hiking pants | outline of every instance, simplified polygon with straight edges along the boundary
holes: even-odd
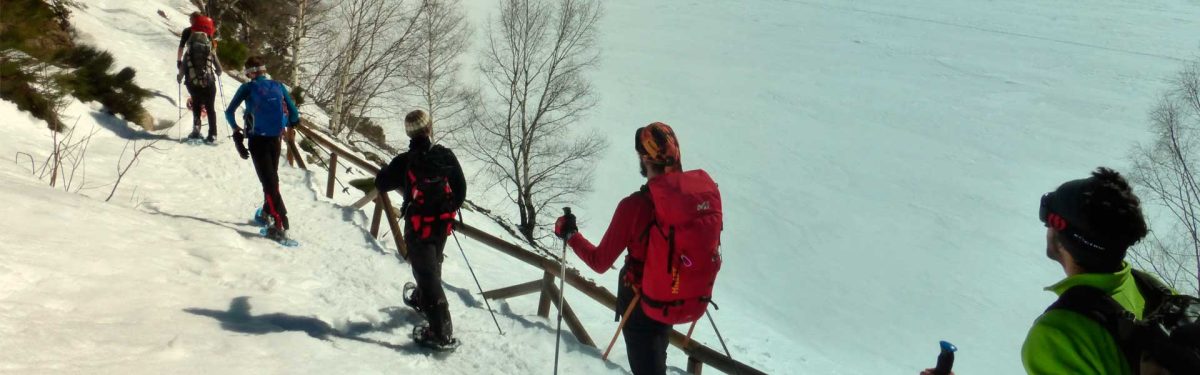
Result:
[[[281,141],[279,136],[272,137],[266,136],[250,135],[248,141],[248,149],[263,190],[264,195],[263,212],[275,219],[277,229],[289,229],[286,207],[279,191],[278,167],[281,151]]]
[[[410,222],[405,222],[405,240],[408,250],[408,258],[417,287],[419,309],[424,313],[432,331],[438,338],[451,338],[453,334],[452,322],[448,309],[448,304],[442,284],[441,269],[447,237],[445,233],[434,233],[426,239],[420,239],[418,234],[412,231]]]
[[[200,87],[189,84],[185,86],[192,99],[193,131],[198,133],[202,126],[201,119],[201,107],[206,112],[209,120],[209,128],[208,135],[215,138],[217,134],[217,117],[215,107],[215,103],[216,89],[215,84],[207,87]]]
[[[622,330],[631,372],[635,375],[662,375],[666,373],[666,352],[672,326],[654,320],[645,315],[639,302],[630,315]],[[634,290],[624,282],[624,276],[618,290],[618,311],[624,312],[634,297]]]

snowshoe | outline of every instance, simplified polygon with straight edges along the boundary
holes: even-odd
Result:
[[[412,282],[407,282],[403,288],[402,297],[403,303],[418,312],[421,312],[419,295],[416,284]]]
[[[299,243],[286,235],[286,231],[271,226],[260,229],[260,234],[265,237],[274,241],[285,247],[298,247]]]
[[[200,134],[198,130],[195,130],[186,137],[188,138],[183,139],[182,142],[187,144],[194,145],[198,145],[203,143],[203,138]]]
[[[415,343],[423,347],[436,351],[443,352],[447,352],[455,350],[460,345],[460,341],[455,338],[440,338],[434,335],[428,324],[422,324],[415,326],[411,336]]]
[[[256,225],[265,226],[269,224],[268,219],[262,208],[258,208],[253,216],[252,220]]]

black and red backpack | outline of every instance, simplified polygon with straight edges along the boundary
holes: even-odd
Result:
[[[656,177],[647,184],[649,195],[654,207],[654,219],[648,234],[648,243],[641,280],[641,304],[645,315],[657,321],[668,324],[676,324],[694,322],[702,317],[711,301],[716,277],[721,267],[720,236],[723,226],[721,199],[718,186],[704,170],[693,170],[688,172],[670,173]]]
[[[443,162],[443,155],[450,151],[439,145],[433,145],[431,149],[423,153],[410,153],[407,171],[408,191],[405,209],[405,214],[410,220],[413,232],[421,239],[428,239],[438,230],[437,234],[447,235],[451,233],[456,213],[452,205],[454,193],[450,185],[448,176],[450,167]]]
[[[1082,285],[1073,287],[1064,292],[1046,311],[1060,309],[1074,312],[1088,318],[1105,328],[1119,346],[1133,374],[1140,374],[1143,361],[1149,359],[1172,374],[1194,374],[1200,367],[1200,297],[1177,294],[1155,277],[1134,268],[1131,273],[1145,301],[1143,319],[1138,321],[1133,313],[1126,310],[1107,293],[1094,287]]]

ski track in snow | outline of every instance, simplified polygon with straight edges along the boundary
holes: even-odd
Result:
[[[1147,138],[1145,113],[1183,60],[1197,55],[1200,4],[1182,0],[1104,1],[1077,4],[930,0],[919,2],[759,0],[751,6],[735,1],[608,2],[600,27],[603,61],[592,77],[601,101],[583,123],[609,137],[612,146],[596,168],[597,191],[575,206],[584,235],[598,241],[617,201],[641,185],[628,135],[634,128],[659,119],[676,128],[689,168],[706,168],[721,185],[726,206],[725,265],[715,296],[722,309],[714,314],[735,358],[771,373],[857,374],[914,373],[933,364],[939,338],[959,344],[957,372],[967,374],[1020,373],[1019,347],[1029,325],[1053,297],[1040,289],[1060,278],[1062,272],[1042,256],[1042,229],[1032,211],[1040,194],[1101,164],[1124,168],[1128,147]],[[99,112],[95,103],[75,103],[67,110],[80,132],[95,131],[81,196],[48,189],[30,175],[27,158],[0,164],[0,245],[0,373],[370,373],[420,371],[454,374],[551,372],[555,322],[535,316],[536,295],[493,302],[506,336],[497,335],[453,240],[448,244],[444,274],[457,334],[466,342],[452,356],[420,354],[406,336],[418,318],[400,305],[400,286],[411,279],[409,267],[395,259],[389,237],[374,242],[364,230],[368,213],[346,209],[354,194],[324,198],[325,173],[281,167],[281,185],[299,248],[286,249],[259,237],[249,218],[262,198],[251,164],[236,157],[222,115],[216,147],[179,145],[186,124],[148,134]],[[82,39],[113,51],[118,65],[138,68],[137,83],[157,93],[145,105],[157,119],[173,122],[177,115],[172,59],[191,4],[184,0],[93,0],[72,19]],[[0,156],[23,152],[44,161],[51,141],[43,123],[0,101]],[[461,237],[485,290],[535,280],[540,272]],[[564,333],[564,373],[624,372],[626,360],[620,340],[608,364]],[[163,152],[146,152],[109,203],[104,203],[126,140],[162,140]],[[615,327],[610,310],[568,294],[594,339],[605,342]],[[490,0],[466,0],[478,40],[496,3]],[[720,348],[706,322],[700,322],[695,339]],[[220,111],[239,83],[224,77]],[[608,288],[615,286],[615,272],[599,275],[582,270]],[[671,348],[668,361],[678,373],[686,357]],[[467,221],[498,234],[503,232],[468,212]],[[385,127],[394,144],[403,144],[402,126]],[[500,203],[493,189],[477,201]],[[305,108],[306,115],[320,123],[325,115]]]

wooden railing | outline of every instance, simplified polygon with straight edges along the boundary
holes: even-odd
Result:
[[[576,269],[568,268],[565,276],[561,274],[562,266],[558,261],[547,258],[470,225],[460,222],[455,226],[458,232],[480,243],[541,270],[543,274],[539,279],[482,293],[485,299],[505,299],[540,292],[538,315],[548,319],[551,304],[562,311],[563,318],[572,334],[583,344],[596,347],[596,343],[587,332],[570,305],[564,300],[559,307],[560,295],[556,280],[563,277],[566,284],[615,312],[617,308],[617,298],[612,292],[581,276]],[[728,374],[744,374],[751,375],[764,373],[700,343],[673,329],[670,335],[670,343],[688,356],[687,372],[700,375],[703,364]],[[328,168],[327,197],[332,198],[337,171],[337,163],[342,159],[373,175],[377,174],[381,167],[364,159],[332,142],[322,134],[303,125],[297,125],[297,131],[330,154]],[[401,219],[387,193],[382,194],[372,191],[359,203],[375,202],[374,211],[369,232],[378,239],[381,216],[386,216],[392,237],[401,256],[407,260],[407,251],[401,230]],[[297,159],[301,168],[305,168],[301,154],[294,144],[289,144],[289,157]]]

